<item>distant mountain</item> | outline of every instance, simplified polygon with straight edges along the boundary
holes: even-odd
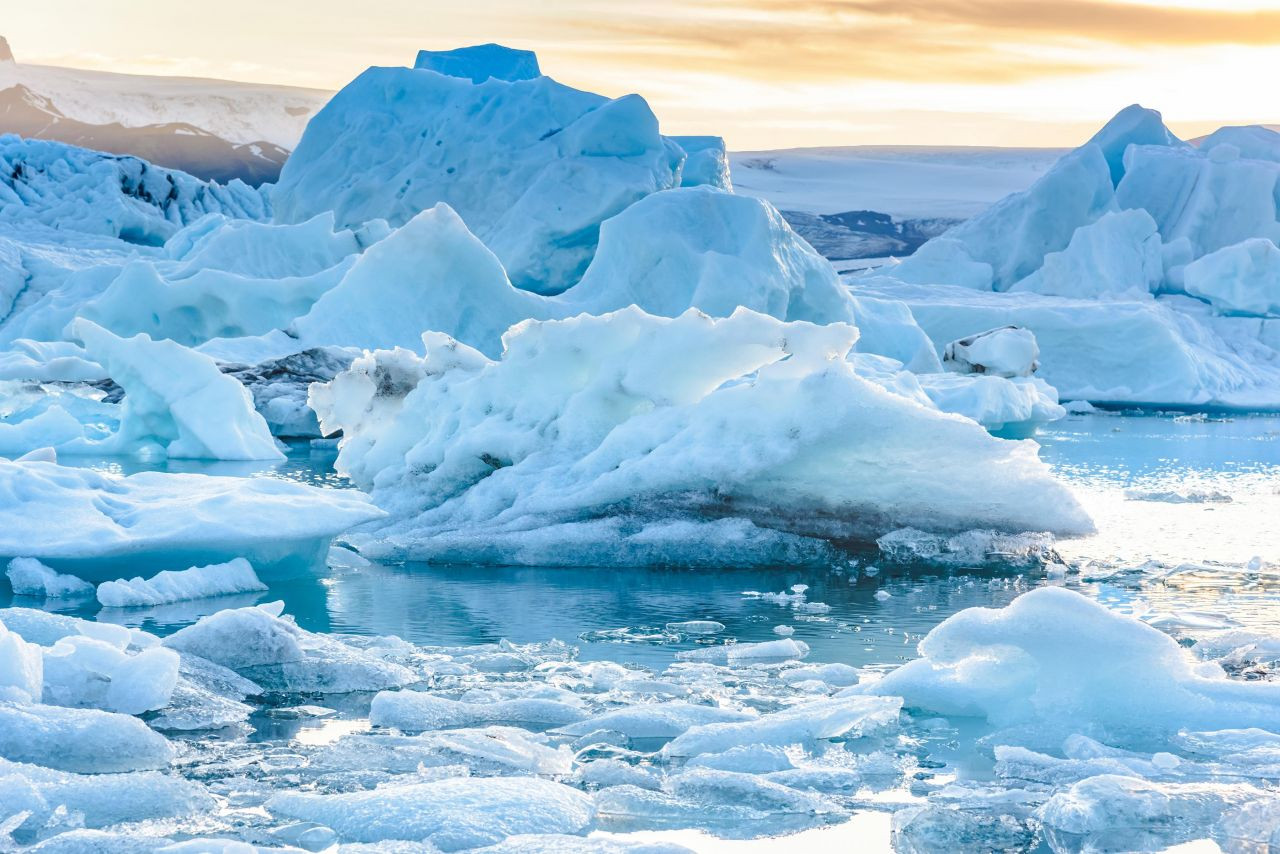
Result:
[[[1064,153],[1062,149],[914,146],[857,146],[729,153],[734,191],[766,199],[779,209],[794,229],[830,260],[838,262],[912,254],[921,243],[987,208],[994,201],[1030,185]]]
[[[15,133],[27,138],[55,140],[110,153],[134,155],[165,167],[180,169],[201,178],[224,182],[237,177],[254,186],[274,180],[309,118],[329,99],[326,91],[205,79],[130,75],[16,63],[4,39],[0,37],[0,133]]]

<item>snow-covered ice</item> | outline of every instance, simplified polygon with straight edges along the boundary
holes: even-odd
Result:
[[[246,557],[259,571],[294,572],[322,564],[331,539],[346,529],[383,515],[362,494],[348,490],[327,490],[269,478],[254,479],[146,472],[122,477],[37,461],[0,461],[0,506],[6,523],[0,527],[0,557],[32,557],[91,581],[117,578],[131,571],[206,564]]]
[[[177,571],[163,571],[148,579],[105,581],[97,587],[96,598],[105,607],[137,607],[150,606],[206,597],[248,592],[264,591],[268,589],[258,578],[249,562],[240,557],[229,562]]]
[[[365,550],[441,560],[494,562],[647,563],[650,536],[663,536],[669,562],[705,562],[705,533],[729,521],[696,521],[701,515],[734,516],[778,544],[765,558],[772,561],[816,539],[877,536],[907,524],[952,531],[984,523],[1008,530],[1086,531],[1091,523],[1035,458],[1033,447],[991,438],[969,420],[947,416],[861,379],[844,359],[858,334],[852,326],[785,323],[744,310],[719,321],[693,311],[669,320],[631,309],[600,317],[521,325],[506,336],[503,359],[494,362],[444,336],[424,335],[425,360],[397,350],[364,356],[326,387],[313,387],[311,400],[325,431],[344,430],[337,466],[393,514],[390,521],[355,538]],[[926,450],[937,442],[953,449],[944,460]],[[998,490],[983,485],[995,466],[1001,471]],[[535,400],[525,392],[535,382],[543,390]],[[879,475],[886,464],[895,471],[892,480]]]

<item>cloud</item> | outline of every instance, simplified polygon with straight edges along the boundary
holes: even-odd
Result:
[[[551,16],[568,51],[580,56],[649,67],[669,67],[784,83],[847,80],[997,84],[1130,67],[1140,61],[1134,51],[1160,47],[1180,48],[1232,44],[1256,46],[1280,43],[1280,10],[1233,10],[1159,6],[1101,0],[691,0],[677,5],[657,2],[641,7],[590,1]]]

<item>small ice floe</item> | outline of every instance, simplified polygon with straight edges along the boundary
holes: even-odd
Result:
[[[726,627],[720,622],[709,620],[691,620],[680,622],[671,622],[666,624],[667,631],[692,635],[705,635],[716,634],[724,631]]]
[[[93,585],[73,575],[59,573],[34,558],[15,558],[9,562],[6,574],[10,582],[14,595],[40,597],[48,599],[90,597],[94,591]]]
[[[1125,500],[1181,504],[1218,503],[1230,503],[1234,500],[1231,495],[1215,490],[1186,490],[1188,491],[1131,489],[1124,492]]]
[[[242,593],[267,591],[268,587],[259,580],[250,563],[241,557],[228,562],[178,571],[163,571],[149,579],[135,578],[131,580],[105,581],[97,587],[97,600],[105,607],[122,608],[154,606],[195,599]]]

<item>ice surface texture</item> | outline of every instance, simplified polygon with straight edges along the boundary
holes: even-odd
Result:
[[[313,386],[312,401],[325,431],[344,430],[337,464],[395,518],[358,539],[365,547],[435,559],[516,562],[546,558],[538,544],[557,543],[556,562],[636,562],[651,543],[677,536],[674,562],[710,560],[694,533],[736,524],[753,527],[782,543],[815,538],[870,538],[905,525],[952,531],[974,526],[1076,533],[1090,529],[1086,515],[1036,458],[1033,446],[992,439],[973,422],[937,412],[861,378],[845,359],[858,334],[852,326],[786,323],[742,309],[719,321],[693,311],[674,319],[657,318],[633,308],[600,317],[521,324],[506,336],[504,357],[496,362],[441,335],[424,335],[425,359],[401,350],[366,355],[327,386]],[[605,541],[614,541],[608,559],[597,553]]]
[[[516,286],[544,293],[558,293],[576,282],[594,252],[600,222],[650,193],[677,186],[685,152],[659,134],[657,120],[643,99],[633,94],[613,100],[569,88],[546,77],[509,81],[490,77],[482,84],[424,69],[370,68],[337,94],[313,119],[283,170],[271,199],[279,222],[298,222],[332,209],[340,226],[354,226],[379,217],[398,227],[442,200],[456,210],[472,230],[500,258]]]
[[[1067,155],[1027,190],[1014,194],[921,247],[914,255],[867,278],[853,278],[856,293],[904,299],[937,347],[986,327],[1008,324],[1031,329],[1040,345],[1043,378],[1065,398],[1099,402],[1258,408],[1280,408],[1280,371],[1275,367],[1280,339],[1279,221],[1275,201],[1280,179],[1280,135],[1264,128],[1223,128],[1197,150],[1173,137],[1156,112],[1133,106],[1121,112],[1089,142]]]
[[[345,529],[382,515],[363,494],[349,490],[325,490],[273,479],[251,479],[184,474],[143,473],[122,477],[35,461],[0,461],[0,510],[6,523],[0,527],[0,556],[33,557],[91,580],[119,577],[128,571],[198,565],[245,556],[260,570],[279,572],[308,568],[322,560],[331,538]]]

